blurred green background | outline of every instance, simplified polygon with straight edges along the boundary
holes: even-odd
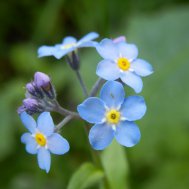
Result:
[[[155,73],[151,76],[143,79],[144,85],[142,94],[145,98],[149,109],[143,119],[137,122],[140,127],[142,135],[141,142],[133,148],[126,148],[113,144],[101,154],[111,189],[189,189],[189,183],[189,54],[189,2],[185,0],[109,0],[97,0],[93,1],[85,0],[21,0],[17,1],[11,0],[1,0],[0,5],[0,21],[1,25],[0,34],[0,83],[1,87],[0,94],[0,189],[65,189],[72,175],[83,163],[92,161],[87,138],[82,124],[74,120],[64,128],[62,134],[70,141],[71,149],[69,153],[63,156],[52,156],[51,172],[47,174],[39,169],[35,157],[26,153],[24,146],[20,141],[21,134],[26,131],[20,121],[16,111],[17,107],[21,104],[25,91],[24,87],[27,82],[32,80],[35,71],[41,71],[50,75],[57,90],[59,102],[65,107],[75,110],[76,105],[83,100],[81,90],[75,76],[63,59],[58,61],[52,57],[37,59],[37,48],[44,44],[51,45],[61,42],[63,37],[71,35],[79,38],[91,31],[97,31],[101,36],[98,41],[105,37],[113,38],[122,35],[126,36],[128,42],[137,44],[139,51],[139,57],[146,59],[154,66]],[[94,49],[83,49],[80,53],[82,62],[81,71],[89,89],[97,78],[95,74],[97,63],[101,59]],[[53,114],[56,124],[62,119],[59,115]],[[126,91],[129,95],[135,93],[126,86]],[[87,187],[97,189],[99,184]]]

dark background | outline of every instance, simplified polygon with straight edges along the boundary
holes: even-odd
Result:
[[[63,128],[62,135],[70,141],[71,148],[70,152],[63,156],[52,156],[51,172],[47,174],[39,169],[35,157],[26,153],[24,146],[20,141],[21,134],[26,131],[19,119],[15,109],[21,104],[25,92],[24,85],[32,79],[35,71],[42,71],[50,75],[57,90],[59,102],[65,107],[75,110],[76,105],[83,101],[81,90],[75,76],[63,59],[58,61],[52,57],[37,59],[37,48],[43,44],[52,45],[61,42],[63,37],[71,35],[79,38],[91,31],[97,31],[100,35],[99,40],[105,37],[113,38],[125,34],[129,43],[135,43],[139,49],[139,56],[147,60],[153,65],[155,72],[152,76],[143,79],[144,83],[144,88],[141,94],[145,97],[148,108],[147,113],[143,119],[137,122],[140,127],[142,135],[141,142],[133,148],[121,148],[128,157],[128,184],[130,189],[189,189],[189,183],[189,56],[189,2],[185,0],[112,0],[97,0],[93,1],[85,0],[21,0],[17,1],[11,0],[2,0],[0,4],[0,110],[0,189],[45,189],[49,188],[62,189],[66,187],[72,174],[83,162],[92,161],[88,145],[88,141],[81,122],[73,121]],[[101,59],[94,49],[83,49],[81,53],[82,73],[89,90],[97,77],[95,73],[97,63]],[[60,116],[53,114],[56,124],[61,120]],[[129,94],[135,94],[132,90],[126,88]],[[116,164],[116,156],[111,160]]]

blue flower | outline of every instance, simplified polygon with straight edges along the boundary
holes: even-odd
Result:
[[[40,114],[38,118],[37,123],[35,121],[32,117],[25,112],[23,112],[20,116],[22,122],[29,132],[26,133],[22,135],[21,139],[22,143],[26,144],[26,151],[31,154],[37,154],[38,164],[40,168],[44,170],[48,173],[50,169],[51,160],[50,153],[61,155],[69,151],[69,144],[66,139],[65,139],[60,135],[59,134],[54,132],[54,125],[53,121],[49,112],[44,112]]]
[[[39,57],[48,56],[53,56],[58,59],[59,59],[73,51],[74,51],[79,48],[86,47],[93,47],[98,43],[91,40],[93,40],[99,36],[97,33],[93,32],[91,32],[86,35],[78,41],[74,37],[70,36],[64,38],[62,43],[61,44],[57,44],[54,46],[41,46],[38,50],[38,55]]]
[[[140,131],[137,125],[133,121],[140,119],[143,117],[146,111],[146,106],[143,97],[137,96],[130,96],[125,99],[125,93],[122,84],[116,81],[109,81],[104,84],[101,90],[100,94],[100,98],[95,97],[91,97],[87,99],[81,104],[77,108],[80,116],[85,120],[90,123],[95,124],[91,129],[89,133],[89,141],[93,148],[97,150],[101,150],[107,147],[112,141],[114,137],[120,144],[127,147],[131,147],[138,143],[140,139]]]
[[[141,92],[143,85],[142,80],[140,76],[144,77],[149,75],[153,73],[153,69],[151,65],[147,62],[146,61],[141,59],[137,59],[138,54],[138,50],[136,46],[133,44],[129,44],[123,41],[121,42],[115,42],[109,39],[103,39],[96,47],[96,48],[98,52],[104,59],[98,64],[97,71],[96,70],[97,75],[105,79],[106,80],[115,80],[119,78],[126,84],[135,90],[136,94],[137,93]]]

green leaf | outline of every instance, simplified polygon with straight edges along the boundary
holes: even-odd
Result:
[[[101,157],[103,166],[105,171],[105,175],[107,178],[107,179],[110,189],[128,189],[128,178],[127,180],[128,172],[129,172],[127,158],[124,149],[125,148],[121,146],[116,142],[114,141],[107,149],[103,151]]]
[[[85,163],[74,173],[68,185],[68,189],[84,189],[94,185],[95,184],[101,181],[104,175],[103,172],[95,167],[94,166],[93,164],[89,163]]]

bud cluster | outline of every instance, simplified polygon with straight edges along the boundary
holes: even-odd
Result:
[[[31,115],[35,113],[40,113],[44,111],[50,110],[51,107],[53,103],[56,98],[56,93],[54,88],[48,75],[45,74],[41,72],[36,72],[34,76],[34,81],[31,82],[26,84],[26,97],[23,101],[23,103],[17,110],[19,114],[20,114],[25,111],[29,114]]]

